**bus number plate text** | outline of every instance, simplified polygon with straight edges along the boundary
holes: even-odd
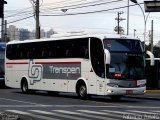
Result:
[[[126,94],[128,95],[132,95],[133,94],[133,90],[126,90]]]

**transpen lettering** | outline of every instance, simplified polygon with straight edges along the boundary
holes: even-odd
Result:
[[[78,67],[59,67],[49,66],[50,72],[50,73],[55,74],[62,74],[60,73],[65,74],[66,74],[67,78],[69,74],[75,74],[79,73],[80,75],[80,68]]]

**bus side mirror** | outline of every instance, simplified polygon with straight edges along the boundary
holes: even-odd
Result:
[[[106,64],[110,64],[111,56],[110,57],[110,52],[106,49],[104,50],[105,54],[105,62]]]
[[[153,66],[154,66],[155,62],[153,53],[149,51],[146,51],[146,54],[149,55],[150,58],[145,58],[148,60],[150,60],[150,65]]]

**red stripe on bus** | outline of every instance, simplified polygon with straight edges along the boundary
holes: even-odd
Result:
[[[81,64],[81,62],[35,62],[35,64]]]
[[[27,62],[8,62],[10,63],[5,63],[8,64],[30,64]]]

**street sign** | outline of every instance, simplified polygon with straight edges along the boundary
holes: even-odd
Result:
[[[160,1],[144,1],[145,12],[160,12]]]

